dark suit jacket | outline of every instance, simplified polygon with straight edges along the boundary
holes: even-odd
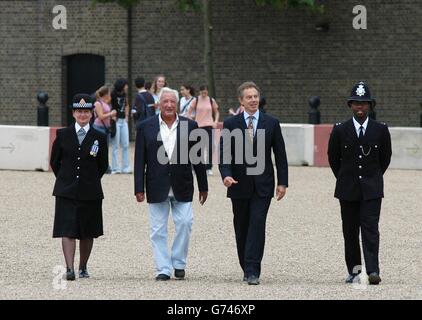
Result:
[[[343,123],[335,125],[332,131],[329,142],[328,151],[328,157],[331,169],[337,179],[335,191],[335,197],[341,200],[354,201],[367,200],[381,198],[384,196],[383,189],[383,175],[389,165],[392,153],[390,133],[386,125],[370,119],[368,121],[368,125],[362,141],[359,141],[352,119]],[[364,153],[360,150],[362,145]]]
[[[260,111],[257,125],[257,129],[265,129],[265,165],[264,172],[260,175],[251,176],[246,173],[247,166],[254,167],[254,165],[248,165],[245,160],[242,164],[235,164],[235,139],[232,137],[231,148],[226,152],[230,152],[232,158],[230,164],[223,164],[223,135],[220,140],[220,163],[219,168],[223,181],[225,177],[230,176],[237,180],[239,184],[234,184],[228,188],[227,195],[229,198],[238,199],[250,198],[255,191],[261,197],[273,197],[275,185],[273,161],[271,155],[271,149],[273,150],[277,172],[277,185],[281,185],[288,186],[288,166],[285,148],[284,140],[282,135],[279,121],[275,118]],[[235,116],[229,118],[224,121],[223,129],[227,129],[231,132],[235,129],[241,129],[243,136],[243,149],[245,154],[245,137],[247,127],[243,112]],[[254,139],[254,155],[256,155],[257,139],[257,133]],[[247,135],[246,139],[250,139]]]
[[[101,184],[101,178],[108,168],[108,150],[107,139],[105,135],[91,127],[80,147],[74,125],[72,126],[58,130],[57,135],[52,147],[50,164],[56,177],[56,181],[52,195],[78,200],[98,200],[104,197]],[[99,150],[96,156],[90,154],[94,141],[98,141]]]
[[[186,118],[179,116],[179,124],[177,128],[177,132],[176,145],[174,149],[171,161],[166,164],[160,164],[157,157],[160,148],[164,148],[162,141],[158,141],[157,137],[160,131],[159,122],[159,116],[157,115],[141,122],[137,130],[135,156],[135,193],[144,192],[144,187],[146,184],[146,194],[148,203],[157,203],[166,201],[171,186],[173,191],[175,199],[181,202],[191,202],[193,198],[194,188],[193,183],[192,166],[195,171],[200,192],[208,191],[208,187],[206,171],[204,164],[193,165],[189,158],[187,164],[181,164],[181,150],[180,145],[181,139],[186,139],[184,142],[188,141],[188,149],[190,151],[195,142],[188,140],[188,137],[181,136],[180,131],[180,126],[182,122],[188,123],[188,133],[195,129],[199,130],[196,122]]]

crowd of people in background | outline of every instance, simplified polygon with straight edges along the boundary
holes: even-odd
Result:
[[[116,174],[132,173],[129,154],[129,122],[132,117],[136,129],[141,122],[160,113],[159,101],[160,93],[168,85],[165,75],[161,74],[156,76],[152,82],[148,82],[144,77],[137,77],[134,81],[136,92],[132,105],[128,98],[129,86],[128,80],[122,78],[116,80],[113,86],[104,85],[97,90],[95,95],[94,114],[92,121],[93,127],[107,135],[109,144],[112,148],[112,161],[107,173]],[[210,96],[207,85],[200,85],[198,94],[192,84],[184,83],[179,88],[180,99],[178,106],[178,115],[194,120],[198,123],[199,127],[205,129],[209,136],[209,143],[204,154],[208,176],[213,174],[212,168],[213,132],[220,120],[220,108],[215,98]],[[236,109],[230,108],[227,115],[232,116],[242,112],[243,108],[241,106]],[[262,99],[259,106],[262,111],[266,99]],[[119,158],[119,148],[122,152]]]

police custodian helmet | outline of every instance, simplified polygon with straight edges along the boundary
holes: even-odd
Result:
[[[350,96],[347,100],[349,106],[352,101],[358,101],[369,102],[372,108],[375,107],[376,103],[375,99],[371,96],[370,90],[366,83],[363,80],[353,86]]]

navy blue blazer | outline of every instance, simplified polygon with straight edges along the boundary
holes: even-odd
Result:
[[[257,125],[257,129],[265,129],[265,146],[264,151],[265,163],[264,172],[260,175],[247,175],[246,171],[247,167],[253,167],[256,165],[248,165],[245,161],[240,164],[235,164],[235,141],[232,137],[231,150],[231,164],[223,164],[223,136],[220,140],[220,162],[219,169],[223,180],[229,175],[239,182],[228,188],[227,193],[227,197],[234,199],[243,199],[250,198],[255,191],[261,197],[273,197],[275,188],[274,169],[271,154],[271,150],[273,150],[277,172],[277,185],[281,185],[288,186],[288,166],[284,140],[282,134],[278,119],[260,111]],[[244,112],[229,118],[224,121],[223,129],[227,129],[231,132],[235,129],[241,129],[243,136],[243,149],[245,155],[245,137],[247,126],[244,117]],[[255,135],[253,149],[254,147],[254,156],[256,156],[257,146],[257,135]]]
[[[180,126],[182,122],[188,123],[188,133],[190,134],[194,129],[203,130],[199,129],[196,122],[179,115],[179,123],[177,129],[177,135],[176,144],[171,161],[166,164],[160,164],[157,157],[160,148],[163,148],[163,143],[157,139],[160,130],[159,123],[159,115],[144,120],[140,123],[137,129],[135,153],[135,168],[134,172],[135,182],[135,193],[144,192],[146,185],[146,195],[148,203],[160,203],[167,199],[171,186],[173,191],[175,199],[181,202],[191,202],[193,198],[194,188],[193,182],[192,167],[194,168],[197,179],[199,192],[204,192],[208,191],[208,185],[205,165],[201,163],[193,165],[188,157],[186,164],[180,164],[181,151],[180,144],[181,139],[187,139],[189,152],[196,141],[189,141],[188,136],[185,137],[180,135]]]

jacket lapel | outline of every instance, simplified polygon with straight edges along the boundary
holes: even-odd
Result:
[[[257,126],[257,130],[260,129],[264,129],[265,131],[265,114],[263,112],[259,112],[259,116]],[[254,136],[254,143],[256,143],[257,137],[257,132],[259,131],[256,131],[256,134]]]
[[[346,126],[347,130],[346,130],[348,137],[351,142],[356,143],[358,142],[358,138],[356,132],[353,120],[353,118],[349,120],[348,120],[346,124]]]

